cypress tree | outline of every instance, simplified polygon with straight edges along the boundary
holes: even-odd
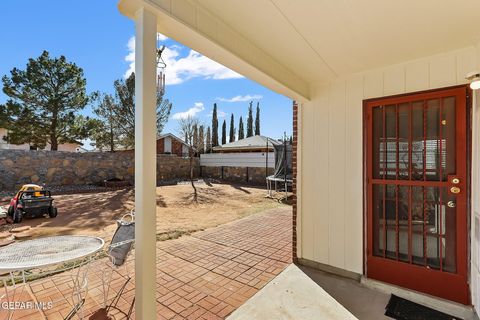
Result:
[[[226,122],[224,119],[222,127],[222,138],[221,136],[222,145],[225,144],[226,144]]]
[[[198,126],[195,123],[193,130],[193,144],[192,144],[194,148],[198,150],[199,144]]]
[[[247,138],[253,136],[253,123],[252,106],[253,102],[251,101],[249,105],[247,123],[247,132],[246,134]]]
[[[212,118],[212,138],[211,142],[213,147],[217,146],[219,145],[218,134],[218,124],[217,109],[217,105],[218,104],[214,103]]]
[[[206,140],[206,153],[211,152],[212,147],[211,138],[211,131],[210,127],[207,127]]]
[[[204,153],[205,151],[205,141],[204,126],[202,125],[199,126],[198,135],[198,152],[200,153]]]
[[[244,139],[245,135],[244,137],[244,129],[243,120],[241,116],[239,120],[238,136],[238,140]]]
[[[255,123],[255,135],[260,135],[260,111],[259,102],[257,102],[256,114]]]
[[[234,115],[232,114],[231,113],[230,130],[229,142],[234,142],[235,140],[235,134],[234,119]]]

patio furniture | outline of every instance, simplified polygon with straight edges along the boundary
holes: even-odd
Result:
[[[90,316],[89,320],[95,320],[112,319],[109,311],[114,310],[126,319],[130,319],[135,301],[134,297],[127,311],[125,311],[118,307],[119,300],[131,279],[126,261],[134,243],[135,239],[135,216],[133,210],[128,214],[124,215],[121,219],[117,221],[117,229],[107,250],[109,258],[108,262],[102,272],[102,285],[104,296],[104,307],[98,310]],[[113,298],[109,299],[114,273],[120,277],[126,279]],[[124,269],[124,274],[126,278],[119,272],[120,267]],[[110,300],[109,304],[106,300]]]
[[[10,303],[18,291],[23,295],[25,288],[36,303],[36,299],[28,280],[55,274],[59,277],[67,277],[72,281],[73,285],[71,296],[74,306],[65,319],[72,319],[76,314],[81,320],[82,316],[82,309],[88,289],[87,275],[89,263],[97,252],[101,250],[105,243],[101,238],[88,236],[53,236],[19,242],[0,248],[0,281],[2,281],[5,293],[6,302]],[[13,317],[14,310],[8,310],[7,320]],[[38,308],[44,319],[47,319],[42,309]],[[63,265],[60,269],[52,267],[56,265]],[[59,301],[52,301],[53,304]],[[73,272],[64,272],[69,270]]]

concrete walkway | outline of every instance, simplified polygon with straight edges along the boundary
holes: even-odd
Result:
[[[174,240],[157,242],[157,319],[223,319],[244,303],[285,269],[291,262],[292,215],[290,207],[284,207],[267,211],[208,230]],[[55,303],[52,309],[45,310],[46,319],[63,319],[71,308],[72,285],[66,280],[57,280],[54,276],[30,283],[32,291],[39,302],[54,301],[66,296],[71,302]],[[103,299],[101,276],[100,270],[107,260],[103,259],[92,264],[89,276],[89,291],[85,305],[85,314],[87,315],[101,306]],[[134,296],[134,278],[120,299],[120,307],[127,310]],[[113,280],[112,297],[126,279],[126,271],[122,268]],[[31,310],[16,312],[14,319],[43,319],[39,313]],[[134,277],[134,265],[133,254],[127,264],[129,274]],[[16,301],[30,301],[29,296],[14,297]],[[5,318],[4,311],[0,311],[0,320]]]
[[[285,269],[285,270],[226,319],[231,320],[250,320],[254,319],[269,320],[297,320],[295,319],[310,320],[324,319],[333,320],[357,320],[353,315],[306,275],[296,266],[292,264]]]

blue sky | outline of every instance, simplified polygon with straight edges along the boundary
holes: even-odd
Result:
[[[88,92],[99,91],[113,93],[113,80],[126,76],[133,68],[134,22],[118,13],[116,0],[88,0],[76,1],[54,0],[43,1],[33,0],[0,0],[0,36],[2,47],[0,51],[0,76],[8,74],[13,67],[24,68],[29,57],[38,57],[44,49],[54,56],[63,55],[84,69]],[[172,115],[163,132],[177,133],[177,119],[187,113],[197,116],[205,125],[210,125],[213,103],[217,102],[220,115],[227,119],[227,132],[231,112],[235,117],[235,123],[238,128],[238,118],[247,114],[248,103],[251,97],[255,104],[259,100],[261,108],[261,134],[279,139],[285,131],[289,136],[292,131],[292,117],[291,100],[249,80],[172,40],[161,37],[161,43],[166,45],[165,57],[167,64],[167,80],[166,96],[173,104]],[[92,115],[91,106],[87,106],[83,113],[87,115]],[[0,91],[0,103],[4,103],[7,97]]]

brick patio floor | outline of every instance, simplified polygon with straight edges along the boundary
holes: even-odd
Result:
[[[290,207],[270,210],[208,230],[174,240],[157,242],[157,319],[223,319],[247,300],[291,263],[292,214]],[[62,297],[69,297],[72,291],[72,282],[64,278],[57,280],[55,276],[36,281],[31,284],[31,289],[38,302],[55,301]],[[105,263],[105,259],[92,263],[89,275],[89,290],[84,309],[85,316],[99,308],[103,301],[103,293],[101,283],[102,275],[100,271]],[[70,310],[72,303],[71,299],[62,303],[56,303],[52,309],[44,311],[47,319],[62,319]],[[134,279],[132,279],[121,298],[119,305],[125,311],[134,297]],[[125,280],[125,270],[123,267],[113,280],[113,290],[109,296],[113,296]],[[14,312],[14,319],[42,319],[40,313],[30,311]],[[126,264],[132,277],[134,261],[132,256]],[[14,300],[33,300],[24,293],[22,297],[18,296]],[[5,314],[0,311],[0,318],[4,320]]]

